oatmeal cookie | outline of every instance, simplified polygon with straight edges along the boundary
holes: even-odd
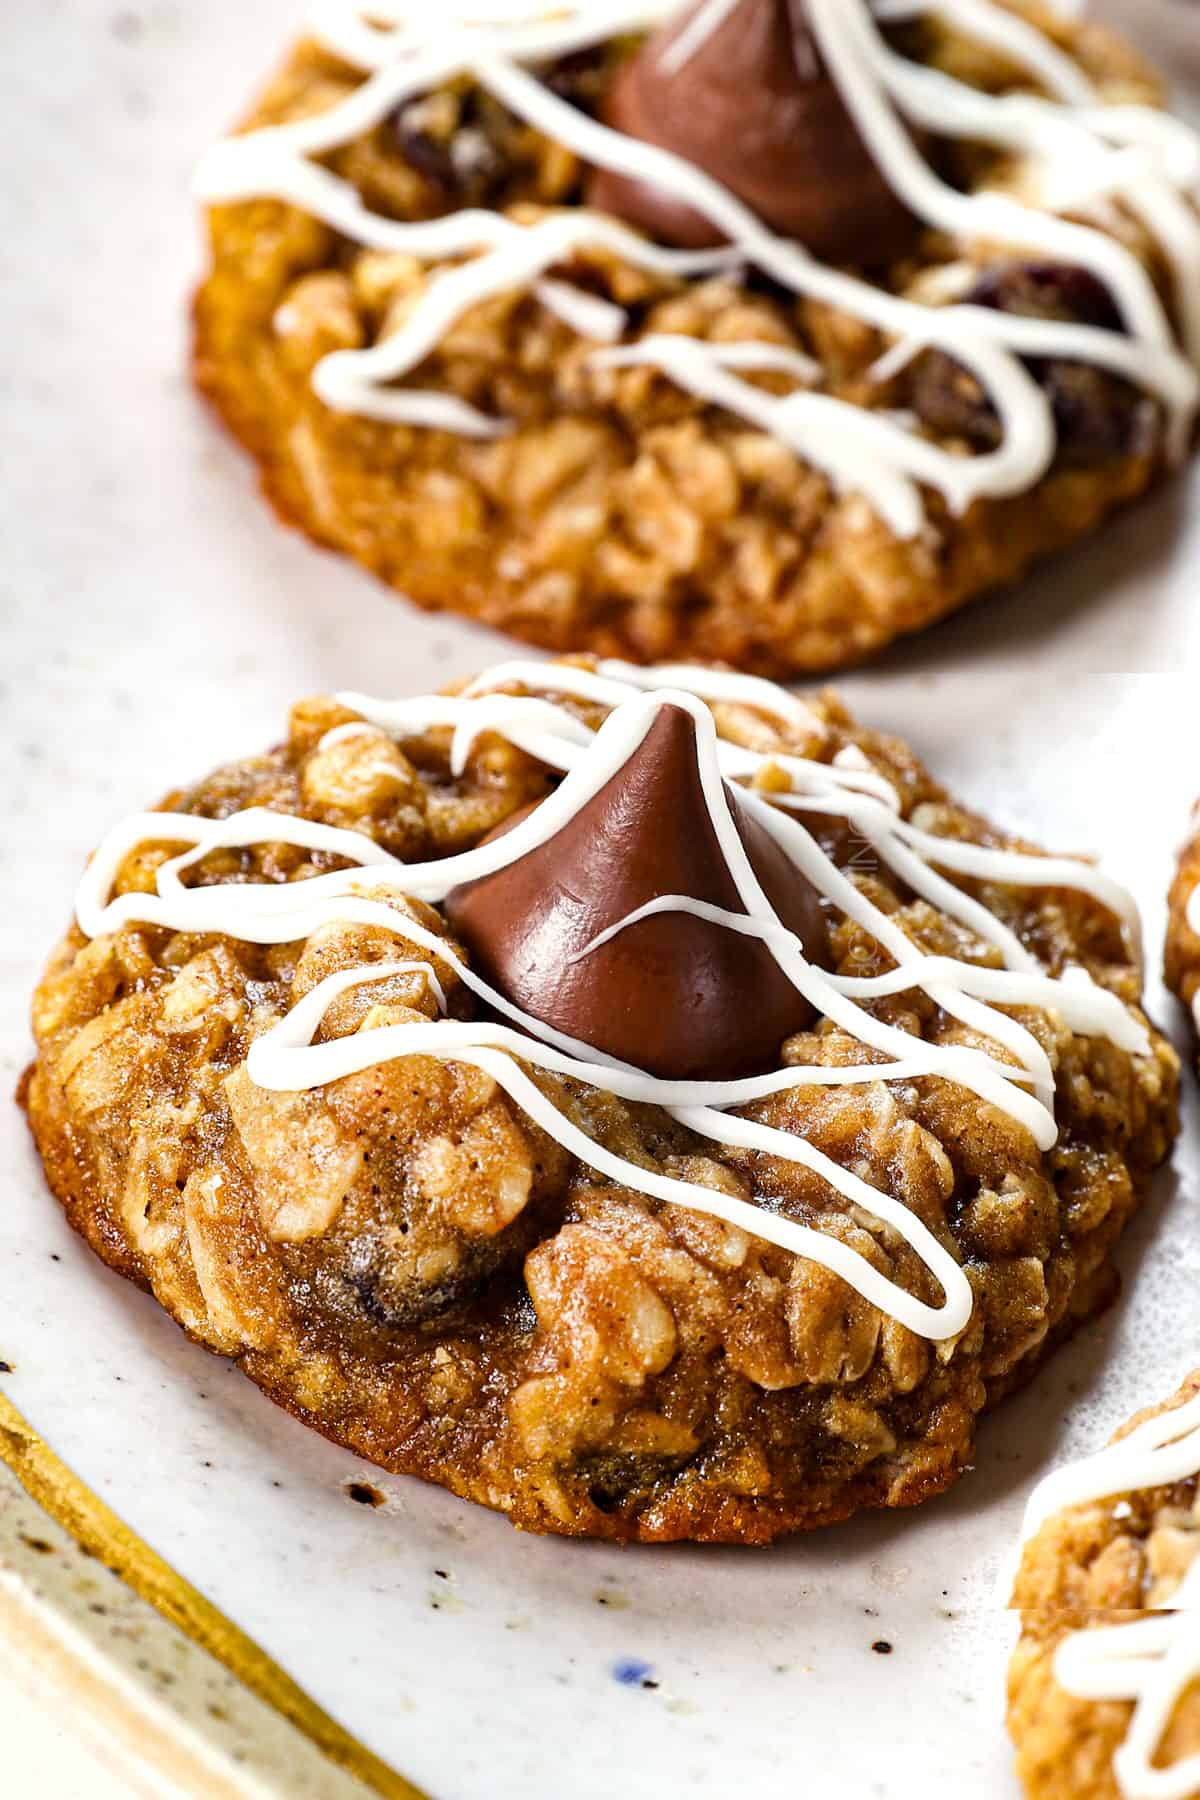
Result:
[[[1200,829],[1200,807],[1193,816],[1193,832],[1180,854],[1177,871],[1170,891],[1166,948],[1166,977],[1169,984],[1189,1008],[1200,1030]]]
[[[1169,1792],[1180,1799],[1200,1793],[1200,1482],[1200,1372],[1191,1375],[1171,1399],[1134,1417],[1098,1456],[1054,1476],[1035,1496],[1011,1604],[1022,1609],[1022,1633],[1008,1672],[1009,1723],[1025,1793],[1033,1800],[1137,1800]]]
[[[228,767],[111,833],[84,874],[72,927],[38,987],[27,1111],[52,1189],[96,1252],[301,1419],[382,1466],[434,1480],[535,1530],[619,1539],[763,1542],[874,1506],[910,1506],[946,1487],[971,1463],[976,1420],[1114,1292],[1113,1248],[1176,1133],[1177,1057],[1142,1015],[1133,903],[1092,863],[1040,853],[951,800],[904,744],[857,726],[831,694],[805,701],[753,678],[700,668],[508,663],[453,694],[383,703],[354,695],[300,702],[279,748]]]
[[[864,0],[740,1],[700,44],[694,14],[660,24],[669,7],[604,0],[482,29],[438,6],[436,45],[413,23],[389,30],[342,0],[321,10],[325,38],[298,44],[243,123],[202,165],[212,263],[195,300],[196,382],[258,462],[264,489],[281,517],[362,563],[424,608],[458,610],[541,646],[636,658],[710,657],[776,677],[849,665],[1025,571],[1143,492],[1188,445],[1198,395],[1200,223],[1191,198],[1200,141],[1163,112],[1156,76],[1110,32],[1032,0],[991,0],[881,26]],[[1146,165],[1137,186],[1122,185],[1132,133]]]

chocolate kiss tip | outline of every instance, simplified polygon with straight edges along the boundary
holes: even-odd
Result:
[[[776,233],[799,240],[815,255],[831,262],[876,266],[897,257],[911,241],[916,224],[881,174],[820,58],[800,0],[740,0],[677,71],[672,69],[668,52],[701,8],[698,3],[655,33],[618,70],[603,106],[606,123],[625,134],[680,155],[728,187]],[[722,241],[709,222],[687,205],[633,178],[598,169],[591,178],[587,203],[625,218],[661,241],[685,247],[704,247]]]
[[[446,916],[471,953],[476,970],[520,1009],[559,1031],[662,1079],[724,1080],[776,1066],[782,1041],[811,1022],[814,1014],[761,942],[686,913],[666,913],[639,921],[578,961],[572,961],[596,936],[648,902],[666,894],[682,894],[735,912],[746,912],[717,840],[701,785],[695,721],[682,707],[665,704],[634,754],[553,838],[504,869],[453,890],[445,900]],[[809,961],[828,964],[828,933],[817,893],[727,785],[733,818],[759,881],[782,922],[800,938]]]

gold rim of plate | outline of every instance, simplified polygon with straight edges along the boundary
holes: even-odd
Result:
[[[173,1628],[196,1645],[306,1740],[330,1763],[385,1800],[430,1800],[429,1796],[376,1755],[325,1711],[275,1660],[138,1535],[65,1464],[7,1398],[0,1391],[0,1459],[26,1494],[56,1521],[79,1549],[108,1569]]]

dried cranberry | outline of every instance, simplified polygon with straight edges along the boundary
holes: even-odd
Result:
[[[397,145],[408,164],[437,190],[447,204],[466,205],[483,203],[497,188],[506,174],[505,158],[491,136],[470,95],[457,108],[457,119],[452,131],[431,129],[429,96],[419,96],[403,104],[392,114],[391,127]]]
[[[398,111],[393,118],[393,127],[396,139],[407,163],[419,174],[438,187],[449,190],[453,184],[453,167],[449,158],[448,142],[437,139],[430,132],[406,123],[405,111]]]
[[[1059,461],[1077,466],[1094,465],[1145,449],[1152,411],[1141,392],[1124,379],[1094,365],[1062,358],[1028,357],[1023,363],[1051,401],[1058,438]],[[964,298],[965,302],[1020,316],[1122,331],[1122,320],[1108,288],[1085,268],[1045,263],[1003,263],[984,269]],[[993,448],[1001,438],[998,416],[977,380],[948,354],[936,350],[922,357],[914,367],[909,401],[921,419],[942,434],[962,437],[980,448]]]
[[[981,271],[968,295],[968,302],[1017,315],[1085,324],[1120,332],[1122,318],[1107,286],[1088,270],[1077,266],[1036,263],[1007,263],[993,265]]]

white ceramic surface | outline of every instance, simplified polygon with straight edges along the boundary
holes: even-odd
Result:
[[[192,1638],[186,1636],[35,1501],[0,1463],[0,1791],[6,1800],[252,1800],[364,1800],[362,1784]],[[121,1550],[106,1538],[106,1555]],[[8,1422],[0,1415],[0,1443]]]
[[[23,1686],[0,1672],[0,1730],[4,1735],[12,1800],[32,1800],[45,1789],[47,1769],[55,1770],[56,1800],[128,1800],[129,1790],[92,1753],[90,1747],[76,1739],[63,1722],[54,1718],[53,1710],[35,1702],[32,1706]]]
[[[1030,1483],[1052,1458],[1081,1448],[1200,1361],[1196,1298],[1200,1276],[1200,1108],[1188,1082],[1188,1136],[1122,1250],[1126,1297],[982,1430],[978,1468],[946,1500],[763,1552],[618,1550],[519,1537],[504,1521],[418,1484],[376,1475],[276,1411],[236,1372],[188,1344],[152,1304],[102,1269],[73,1238],[47,1195],[15,1108],[0,1109],[0,1378],[14,1401],[81,1476],[369,1745],[442,1800],[756,1795],[756,1800],[945,1800],[1014,1794],[1002,1717],[1003,1667],[1012,1624],[991,1605],[991,1582]],[[28,1053],[26,1002],[37,967],[67,915],[82,856],[107,823],[173,784],[278,736],[291,697],[336,686],[418,691],[491,659],[501,642],[459,623],[421,617],[276,526],[252,493],[249,470],[187,391],[183,305],[196,260],[188,169],[275,55],[297,13],[285,0],[100,6],[96,0],[17,1],[19,54],[8,71],[0,245],[13,274],[5,299],[7,472],[0,498],[0,728],[8,814],[0,840],[0,1047],[10,1088]],[[1155,977],[1171,858],[1199,780],[1194,672],[1200,668],[1200,479],[1193,475],[1016,594],[974,609],[841,686],[866,717],[905,732],[962,794],[1050,845],[1097,848],[1144,902],[1155,1014],[1180,1026]],[[346,1495],[352,1477],[376,1480],[389,1502],[374,1512]]]

